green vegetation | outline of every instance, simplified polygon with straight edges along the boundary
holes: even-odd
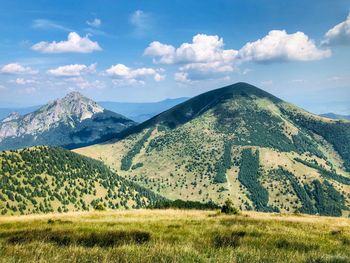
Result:
[[[126,154],[122,159],[121,162],[121,170],[122,170],[126,171],[130,169],[132,165],[132,161],[135,156],[139,153],[144,146],[145,142],[147,141],[151,134],[153,130],[154,129],[149,129],[143,136],[140,140],[136,142],[133,146]],[[137,168],[136,166],[135,170]]]
[[[231,165],[231,156],[232,142],[230,141],[226,142],[225,142],[223,155],[221,159],[217,162],[215,167],[216,173],[216,174],[213,181],[215,182],[213,183],[223,183],[227,182],[226,173],[227,170],[230,169]]]
[[[302,207],[298,209],[299,212],[309,214],[314,214],[318,213],[314,206],[312,200],[303,186],[299,183],[295,177],[296,176],[288,171],[287,171],[280,167],[279,169],[275,170],[273,170],[271,175],[276,175],[280,178],[282,179],[285,177],[289,180],[295,193],[300,201],[302,205]]]
[[[242,185],[246,187],[249,193],[249,197],[252,201],[257,211],[272,211],[272,209],[267,205],[268,201],[268,193],[266,189],[260,184],[259,179],[260,175],[259,170],[259,153],[257,150],[254,154],[252,149],[248,148],[242,150],[240,165],[240,171],[239,169],[238,179],[242,184]]]
[[[319,180],[313,180],[313,190],[309,190],[309,195],[314,197],[315,201],[315,205],[320,215],[333,216],[342,216],[342,210],[344,207],[344,199],[342,195],[337,191],[334,188],[329,182],[325,181],[322,185]]]
[[[221,212],[225,214],[238,215],[240,212],[239,211],[234,205],[231,199],[227,199],[223,205],[221,209]]]
[[[114,209],[119,208],[138,208],[145,207],[163,198],[146,189],[119,176],[109,170],[103,163],[71,152],[60,148],[41,147],[4,152],[0,152],[0,210],[1,214],[21,214],[36,213],[61,212],[108,208]]]
[[[293,121],[298,124],[301,128],[307,129],[321,136],[326,140],[333,145],[334,149],[338,152],[344,161],[345,170],[350,171],[350,122],[339,121],[333,122],[329,122],[321,121],[315,118],[306,116],[297,112],[291,111],[286,110],[282,108],[281,110]]]
[[[13,262],[133,262],[246,262],[257,263],[264,262],[275,263],[284,262],[289,263],[336,262],[344,263],[350,261],[350,229],[349,219],[313,217],[301,215],[274,215],[252,212],[244,212],[240,215],[224,215],[216,211],[174,210],[158,210],[147,210],[110,211],[55,215],[41,215],[20,218],[0,217],[0,263]]]
[[[338,182],[343,184],[350,185],[350,178],[345,177],[337,174],[333,171],[329,171],[320,166],[316,163],[312,163],[299,158],[293,158],[297,161],[307,166],[315,169],[319,171],[321,175],[328,179],[334,180]]]
[[[186,201],[178,199],[177,200],[171,201],[172,200],[167,200],[159,201],[149,206],[149,208],[160,209],[167,209],[171,208],[182,209],[188,209],[207,210],[217,209],[221,207],[212,202],[203,203],[195,201]]]

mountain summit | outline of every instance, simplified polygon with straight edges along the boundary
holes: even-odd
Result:
[[[153,190],[170,199],[181,199],[206,202],[222,203],[228,198],[232,199],[237,206],[244,210],[275,211],[289,212],[296,211],[313,214],[317,213],[325,215],[345,215],[349,213],[350,191],[350,122],[342,121],[334,121],[311,114],[260,89],[246,83],[238,83],[229,86],[203,93],[172,108],[139,125],[126,130],[119,136],[119,140],[75,150],[79,153],[102,160],[123,176]]]
[[[63,98],[52,101],[33,112],[22,116],[12,114],[0,123],[0,150],[21,148],[38,145],[62,146],[70,148],[79,145],[84,145],[110,138],[124,129],[133,125],[134,122],[121,115],[106,110],[102,107],[92,100],[84,96],[78,92],[71,92]]]

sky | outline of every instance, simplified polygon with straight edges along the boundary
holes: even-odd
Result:
[[[102,0],[97,1],[47,0],[2,0],[0,11],[0,107],[19,107],[42,104],[73,91],[78,91],[97,101],[151,102],[168,98],[189,97],[217,88],[243,81],[254,85],[314,113],[333,112],[350,115],[350,0],[295,0],[291,1],[271,0],[215,0],[210,1],[180,0],[165,1],[159,0],[118,1]]]

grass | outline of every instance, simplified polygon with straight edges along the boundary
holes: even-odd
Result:
[[[245,212],[240,215],[234,216],[223,215],[215,211],[177,210],[128,210],[122,211],[82,212],[74,213],[0,217],[0,262],[309,262],[350,262],[350,220],[345,218],[336,218],[298,215],[268,214],[253,212]]]

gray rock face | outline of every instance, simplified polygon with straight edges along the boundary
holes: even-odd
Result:
[[[92,118],[93,114],[101,113],[105,110],[95,102],[90,99],[83,96],[78,92],[73,92],[61,99],[58,99],[45,105],[36,111],[22,116],[17,113],[12,113],[0,123],[0,142],[8,137],[20,137],[26,135],[36,135],[49,130],[63,123],[68,125],[74,128],[76,124],[84,120]]]

